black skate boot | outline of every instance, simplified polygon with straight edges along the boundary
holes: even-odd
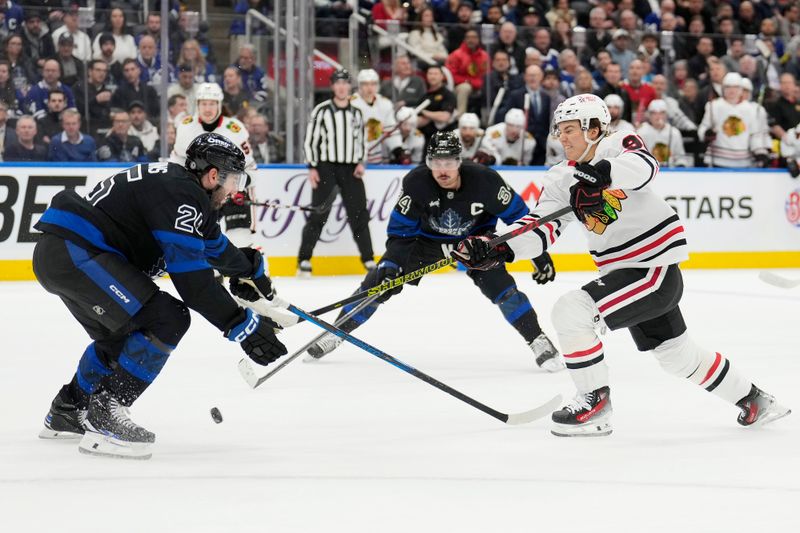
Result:
[[[85,407],[81,408],[71,394],[69,390],[69,385],[64,385],[53,400],[49,411],[44,421],[44,427],[39,434],[39,438],[46,439],[77,439],[82,437],[85,431],[84,425],[87,415],[87,411]]]
[[[607,436],[613,431],[610,422],[612,410],[610,399],[610,390],[607,385],[591,392],[583,394],[579,393],[570,403],[552,414],[553,427],[550,432],[557,436],[569,437],[574,436]]]
[[[529,345],[535,357],[535,361],[538,367],[549,372],[557,372],[564,369],[565,365],[558,351],[547,336],[541,332]]]
[[[121,458],[148,459],[152,456],[150,445],[155,442],[155,434],[134,423],[129,416],[129,410],[107,391],[101,391],[91,396],[88,413],[86,420],[86,430],[78,451],[88,454]]]
[[[774,397],[766,393],[754,385],[752,385],[750,393],[735,404],[742,410],[737,419],[739,424],[746,427],[759,427],[790,414],[791,410],[777,403]]]
[[[307,349],[308,356],[304,360],[308,362],[320,359],[334,350],[343,343],[343,339],[330,333],[326,333],[321,339]]]

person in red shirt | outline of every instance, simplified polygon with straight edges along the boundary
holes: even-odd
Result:
[[[470,28],[465,34],[464,40],[460,46],[449,55],[445,65],[451,72],[455,88],[458,115],[463,115],[467,110],[469,96],[482,90],[484,77],[488,70],[488,53],[481,47],[478,31]]]
[[[628,79],[623,82],[621,86],[628,94],[630,98],[632,107],[631,116],[634,126],[638,128],[645,119],[645,113],[650,102],[656,98],[656,93],[652,86],[642,81],[645,70],[645,66],[641,60],[637,59],[632,61],[629,67]]]

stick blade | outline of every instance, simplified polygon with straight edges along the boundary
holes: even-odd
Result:
[[[549,415],[559,407],[562,402],[562,396],[558,394],[544,404],[531,410],[519,413],[508,415],[507,425],[519,425],[528,423]]]
[[[778,287],[786,289],[794,288],[800,285],[800,280],[794,280],[785,278],[770,271],[761,271],[759,274],[759,279],[768,284]]]
[[[248,358],[242,358],[238,364],[238,367],[240,374],[244,380],[251,388],[255,389],[259,385],[260,379],[253,368],[253,367],[247,359]]]

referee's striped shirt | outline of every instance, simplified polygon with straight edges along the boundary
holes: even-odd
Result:
[[[321,162],[348,164],[358,164],[364,161],[366,152],[364,123],[362,113],[358,108],[351,106],[349,100],[345,108],[339,108],[329,99],[321,103],[314,108],[306,133],[304,145],[306,159],[309,166],[315,167]]]

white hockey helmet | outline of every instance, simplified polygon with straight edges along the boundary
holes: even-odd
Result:
[[[746,77],[742,77],[741,85],[741,89],[749,91],[751,93],[752,93],[754,89],[753,85],[750,79]]]
[[[616,107],[620,108],[621,112],[624,111],[624,101],[619,95],[615,94],[610,94],[603,100],[607,107]]]
[[[559,104],[554,112],[552,134],[557,138],[560,134],[559,124],[569,121],[578,120],[584,135],[584,140],[589,144],[577,162],[582,162],[594,144],[598,143],[607,133],[611,118],[606,102],[594,94],[581,94],[569,98]],[[591,119],[597,119],[600,125],[601,134],[594,140],[589,139],[588,134]]]
[[[653,99],[648,106],[648,112],[667,112],[667,106],[666,102],[662,99]]]
[[[476,129],[480,127],[480,121],[477,115],[473,113],[464,113],[460,118],[458,122],[458,128],[472,128]]]
[[[217,83],[201,83],[198,87],[196,93],[196,101],[205,100],[213,100],[220,103],[223,101],[224,97],[222,89]]]
[[[407,107],[402,107],[398,109],[395,116],[398,123],[403,123],[407,125],[411,126],[412,129],[416,129],[417,125],[417,116],[413,108]]]
[[[723,80],[722,84],[723,88],[726,87],[742,87],[742,77],[739,73],[731,72],[726,74]]]
[[[377,72],[373,69],[364,69],[359,72],[357,78],[357,84],[372,82],[379,82],[379,76]]]
[[[504,120],[505,124],[520,127],[524,127],[525,123],[525,114],[523,110],[518,108],[511,108],[506,114]]]

